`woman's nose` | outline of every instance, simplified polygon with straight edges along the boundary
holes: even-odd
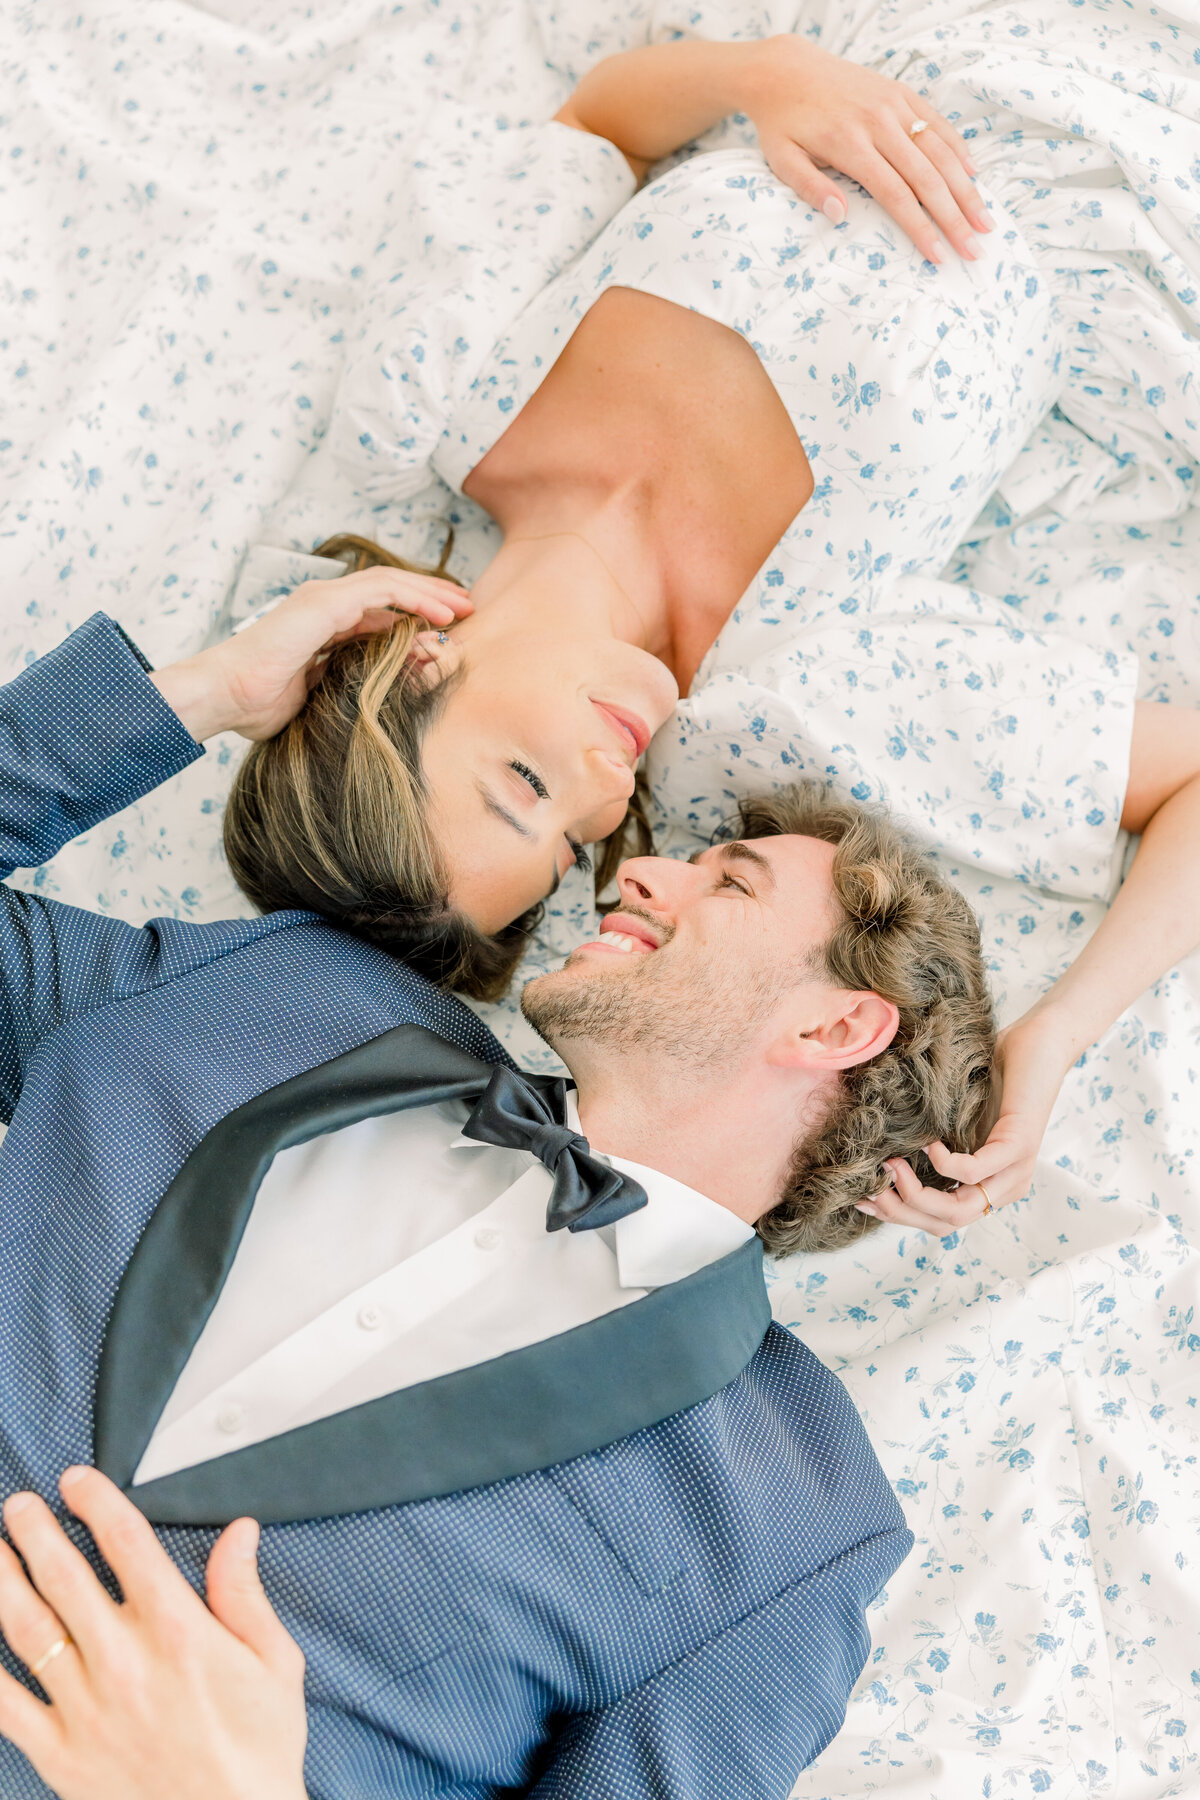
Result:
[[[627,762],[607,751],[594,750],[588,758],[588,784],[598,781],[609,798],[609,803],[618,800],[626,803],[633,794],[636,784],[636,775]]]

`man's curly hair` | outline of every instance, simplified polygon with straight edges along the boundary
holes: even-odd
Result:
[[[990,1125],[995,1026],[975,916],[965,898],[940,875],[929,858],[883,815],[836,797],[817,782],[802,782],[770,795],[743,801],[731,835],[746,839],[788,834],[812,837],[835,846],[831,880],[843,918],[824,947],[822,975],[838,988],[873,991],[898,1006],[900,1024],[889,1048],[868,1062],[841,1072],[839,1094],[819,1126],[797,1145],[784,1193],[756,1227],[768,1250],[776,1255],[837,1249],[859,1238],[880,1222],[856,1210],[856,1203],[889,1183],[884,1159],[903,1155],[927,1185],[949,1187],[924,1154],[924,1145],[939,1139],[956,1152],[975,1151]]]

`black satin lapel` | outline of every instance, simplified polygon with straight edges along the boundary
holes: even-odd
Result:
[[[274,1156],[286,1148],[375,1115],[479,1093],[492,1068],[419,1025],[403,1025],[268,1090],[225,1116],[192,1151],[155,1211],[124,1274],[111,1313],[99,1369],[95,1413],[95,1464],[121,1486],[128,1484],[229,1273],[260,1184]]]
[[[611,1444],[711,1397],[739,1375],[758,1349],[771,1320],[762,1266],[762,1244],[756,1239],[695,1274],[582,1326],[535,1345],[390,1395],[126,1492],[154,1523],[222,1524],[245,1514],[270,1524],[331,1516],[438,1497],[545,1468]]]

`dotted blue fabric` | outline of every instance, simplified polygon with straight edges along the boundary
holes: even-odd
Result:
[[[742,1377],[709,1401],[607,1450],[519,1479],[419,1504],[265,1529],[260,1562],[270,1597],[307,1654],[311,1731],[307,1777],[312,1800],[477,1800],[502,1793],[692,1800],[779,1796],[837,1729],[868,1648],[864,1612],[911,1545],[902,1515],[841,1385],[792,1335],[774,1325]],[[142,929],[5,888],[0,950],[4,1103],[11,1125],[0,1151],[0,1495],[31,1486],[53,1503],[60,1469],[91,1458],[93,1396],[107,1315],[136,1240],[176,1170],[218,1118],[257,1093],[403,1022],[422,1023],[477,1055],[501,1061],[501,1050],[472,1013],[378,952],[299,912],[208,926],[157,919]],[[140,794],[198,754],[113,624],[99,615],[0,693],[0,854],[7,866],[51,856],[63,837]],[[215,1531],[170,1527],[159,1534],[180,1567],[198,1588]],[[47,1792],[17,1750],[0,1742],[0,1800],[21,1800]]]

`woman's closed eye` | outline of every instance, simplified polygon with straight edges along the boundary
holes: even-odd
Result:
[[[519,778],[524,781],[539,800],[548,800],[550,796],[549,791],[539,775],[528,765],[513,758],[508,765]],[[564,834],[568,846],[572,854],[573,863],[586,874],[591,872],[592,861],[582,844],[568,834]],[[559,883],[557,878],[554,887],[549,891],[552,895]]]
[[[508,765],[532,790],[539,799],[546,800],[550,798],[549,791],[539,775],[525,763],[514,759],[509,761]]]

